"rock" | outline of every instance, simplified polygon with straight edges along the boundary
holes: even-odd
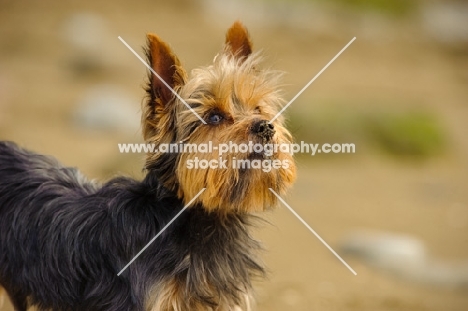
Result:
[[[119,87],[111,85],[101,85],[93,88],[84,93],[82,98],[79,101],[73,114],[73,118],[76,125],[81,128],[100,130],[122,130],[129,131],[133,134],[139,129],[140,123],[140,110],[139,101],[134,99]]]
[[[117,45],[117,36],[111,35],[107,22],[102,16],[94,13],[84,12],[71,15],[65,22],[62,28],[62,39],[71,49],[69,57],[70,66],[76,74],[84,74],[112,67],[118,65],[115,53],[115,49],[110,48]]]
[[[468,261],[455,263],[436,259],[430,257],[423,242],[417,238],[407,235],[384,232],[361,231],[350,234],[341,244],[340,249],[340,254],[352,256],[375,268],[408,280],[425,284],[449,287],[464,287],[468,286]]]
[[[468,44],[468,4],[464,1],[442,1],[430,4],[423,7],[423,24],[428,34],[441,43],[449,45]]]

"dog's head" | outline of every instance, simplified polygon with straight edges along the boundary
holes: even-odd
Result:
[[[207,189],[195,200],[208,210],[220,210],[237,212],[260,211],[276,204],[276,198],[269,188],[282,195],[291,186],[295,178],[295,165],[291,154],[279,151],[282,144],[291,144],[291,136],[283,124],[283,118],[279,116],[270,122],[276,115],[283,102],[280,96],[278,86],[279,72],[259,69],[260,55],[252,52],[252,46],[247,31],[241,23],[237,22],[227,31],[225,47],[215,58],[212,65],[193,70],[190,77],[183,68],[179,60],[166,43],[157,36],[149,33],[147,53],[148,62],[159,77],[150,71],[147,89],[148,99],[145,104],[143,118],[143,131],[146,142],[155,144],[157,151],[147,155],[146,169],[153,174],[169,189],[176,192],[185,202],[189,202],[203,187]]]

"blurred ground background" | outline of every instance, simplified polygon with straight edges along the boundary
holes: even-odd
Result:
[[[468,88],[468,4],[464,1],[305,0],[287,1],[180,0],[172,1],[12,1],[0,0],[0,139],[14,141],[37,152],[54,155],[66,165],[78,167],[91,178],[104,180],[120,173],[140,177],[144,155],[119,154],[117,143],[140,142],[139,117],[146,71],[144,67],[116,38],[121,36],[140,53],[145,41],[145,32],[155,32],[170,44],[188,69],[209,64],[222,45],[226,29],[238,18],[248,26],[256,49],[262,49],[267,57],[265,65],[284,71],[285,97],[288,101],[355,35],[357,40],[287,111],[289,127],[297,139],[313,143],[351,142],[356,144],[356,155],[298,156],[299,174],[297,184],[286,200],[359,273],[354,276],[282,206],[267,216],[272,225],[261,229],[257,235],[266,245],[265,261],[270,270],[269,280],[257,284],[258,309],[262,311],[343,310],[468,310]],[[406,235],[417,241],[409,239],[380,238],[380,233]],[[355,237],[357,228],[376,233]],[[0,311],[13,310],[7,300]]]

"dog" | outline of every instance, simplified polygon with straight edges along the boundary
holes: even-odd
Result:
[[[292,139],[281,116],[270,122],[284,102],[279,93],[278,72],[260,68],[261,55],[252,51],[252,44],[246,28],[238,21],[227,30],[225,45],[211,65],[193,70],[189,76],[167,43],[154,34],[148,34],[146,52],[148,64],[159,76],[149,72],[142,118],[142,130],[145,141],[160,149],[147,154],[144,167],[145,177],[141,180],[118,176],[103,184],[87,180],[76,168],[64,167],[52,157],[37,154],[19,147],[12,142],[0,142],[0,284],[4,287],[17,311],[25,311],[32,306],[39,310],[82,311],[220,311],[251,310],[253,306],[252,279],[265,275],[265,269],[258,257],[261,244],[250,236],[250,230],[262,211],[269,210],[277,204],[277,198],[270,189],[283,196],[292,185],[297,174],[292,154],[234,150],[221,154],[214,152],[162,152],[164,144],[184,146],[191,144],[256,144],[260,145],[290,143]],[[187,164],[195,159],[202,161],[281,161],[271,170],[232,165],[220,168],[189,168]],[[158,238],[122,273],[117,274],[159,232]]]

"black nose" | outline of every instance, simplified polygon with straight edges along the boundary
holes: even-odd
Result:
[[[258,135],[260,137],[267,141],[271,140],[275,133],[274,125],[265,120],[261,120],[259,121],[255,121],[252,125],[251,130],[252,134]]]

